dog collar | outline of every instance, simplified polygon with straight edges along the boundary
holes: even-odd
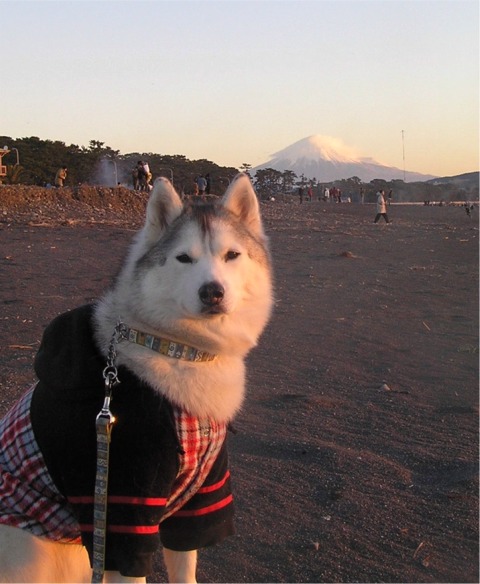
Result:
[[[149,348],[154,351],[163,355],[182,360],[194,362],[204,362],[213,361],[216,357],[216,355],[197,349],[193,347],[166,339],[161,338],[123,325],[121,330],[122,338],[136,344]]]

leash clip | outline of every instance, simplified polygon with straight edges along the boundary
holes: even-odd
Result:
[[[114,365],[107,365],[103,372],[103,375],[105,383],[105,393],[103,406],[97,416],[96,420],[97,428],[100,419],[106,419],[111,426],[116,421],[110,409],[110,405],[112,400],[112,391],[115,386],[120,383],[118,376],[118,371]]]
[[[104,425],[100,420],[107,420],[109,425],[113,425],[115,421],[115,417],[110,409],[111,398],[111,394],[105,395],[103,406],[101,410],[98,414],[96,418],[96,423],[97,429],[100,424]]]

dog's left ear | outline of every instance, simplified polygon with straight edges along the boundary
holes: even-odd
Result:
[[[264,238],[264,233],[261,220],[259,202],[248,175],[244,173],[239,173],[234,179],[228,188],[222,199],[223,206],[239,218],[253,234],[260,238]]]
[[[144,230],[149,241],[156,241],[160,236],[162,231],[176,219],[181,214],[183,206],[180,198],[170,181],[163,177],[159,177],[155,182],[147,205],[146,216],[146,220]]]

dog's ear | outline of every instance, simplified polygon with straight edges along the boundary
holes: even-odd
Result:
[[[263,238],[264,234],[260,214],[260,209],[258,199],[253,187],[249,176],[245,173],[239,173],[234,179],[228,188],[222,199],[222,203],[224,207],[240,218],[241,221],[245,223],[248,229],[259,238]]]
[[[170,181],[163,177],[158,177],[155,181],[148,203],[146,213],[145,231],[149,240],[157,240],[165,228],[169,225],[181,214],[183,206],[180,198]]]

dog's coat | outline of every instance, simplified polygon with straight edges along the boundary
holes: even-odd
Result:
[[[2,524],[32,533],[35,539],[19,546],[13,559],[0,555],[0,581],[19,581],[23,573],[34,579],[41,565],[26,547],[33,545],[39,554],[48,539],[68,546],[49,547],[48,556],[53,565],[47,573],[52,580],[62,573],[74,579],[75,569],[68,567],[67,551],[81,542],[92,556],[93,497],[96,461],[95,418],[102,406],[104,391],[103,373],[113,329],[119,317],[131,327],[216,355],[211,361],[196,363],[177,360],[122,339],[116,348],[119,383],[114,389],[112,411],[116,418],[111,441],[106,562],[107,574],[118,574],[118,580],[141,577],[151,572],[152,557],[161,539],[171,580],[194,580],[195,557],[191,551],[217,542],[233,532],[233,511],[225,439],[228,424],[241,405],[244,391],[244,356],[256,342],[269,317],[272,301],[269,259],[255,195],[245,175],[235,181],[220,204],[185,208],[167,180],[158,180],[148,205],[146,221],[113,288],[98,305],[81,307],[56,318],[47,328],[34,364],[39,381],[3,421],[1,467],[0,541],[8,542],[11,532],[2,531]],[[25,456],[24,464],[14,457],[19,447]]]
[[[198,419],[187,415],[125,369],[119,368],[121,383],[115,388],[112,410],[116,420],[110,454],[108,539],[105,569],[118,571],[127,576],[140,576],[152,572],[151,551],[156,548],[159,534],[164,547],[181,551],[196,549],[215,543],[233,532],[232,519],[232,499],[225,444],[226,424],[209,420],[207,436],[199,426]],[[104,389],[103,377],[104,359],[93,345],[92,306],[86,306],[57,317],[47,328],[35,362],[35,369],[40,380],[33,393],[29,392],[3,424],[2,469],[10,472],[0,491],[0,522],[31,531],[33,534],[64,543],[84,543],[91,557],[93,548],[93,488],[96,466],[96,439],[93,421],[102,406]],[[81,374],[70,368],[72,354]]]

